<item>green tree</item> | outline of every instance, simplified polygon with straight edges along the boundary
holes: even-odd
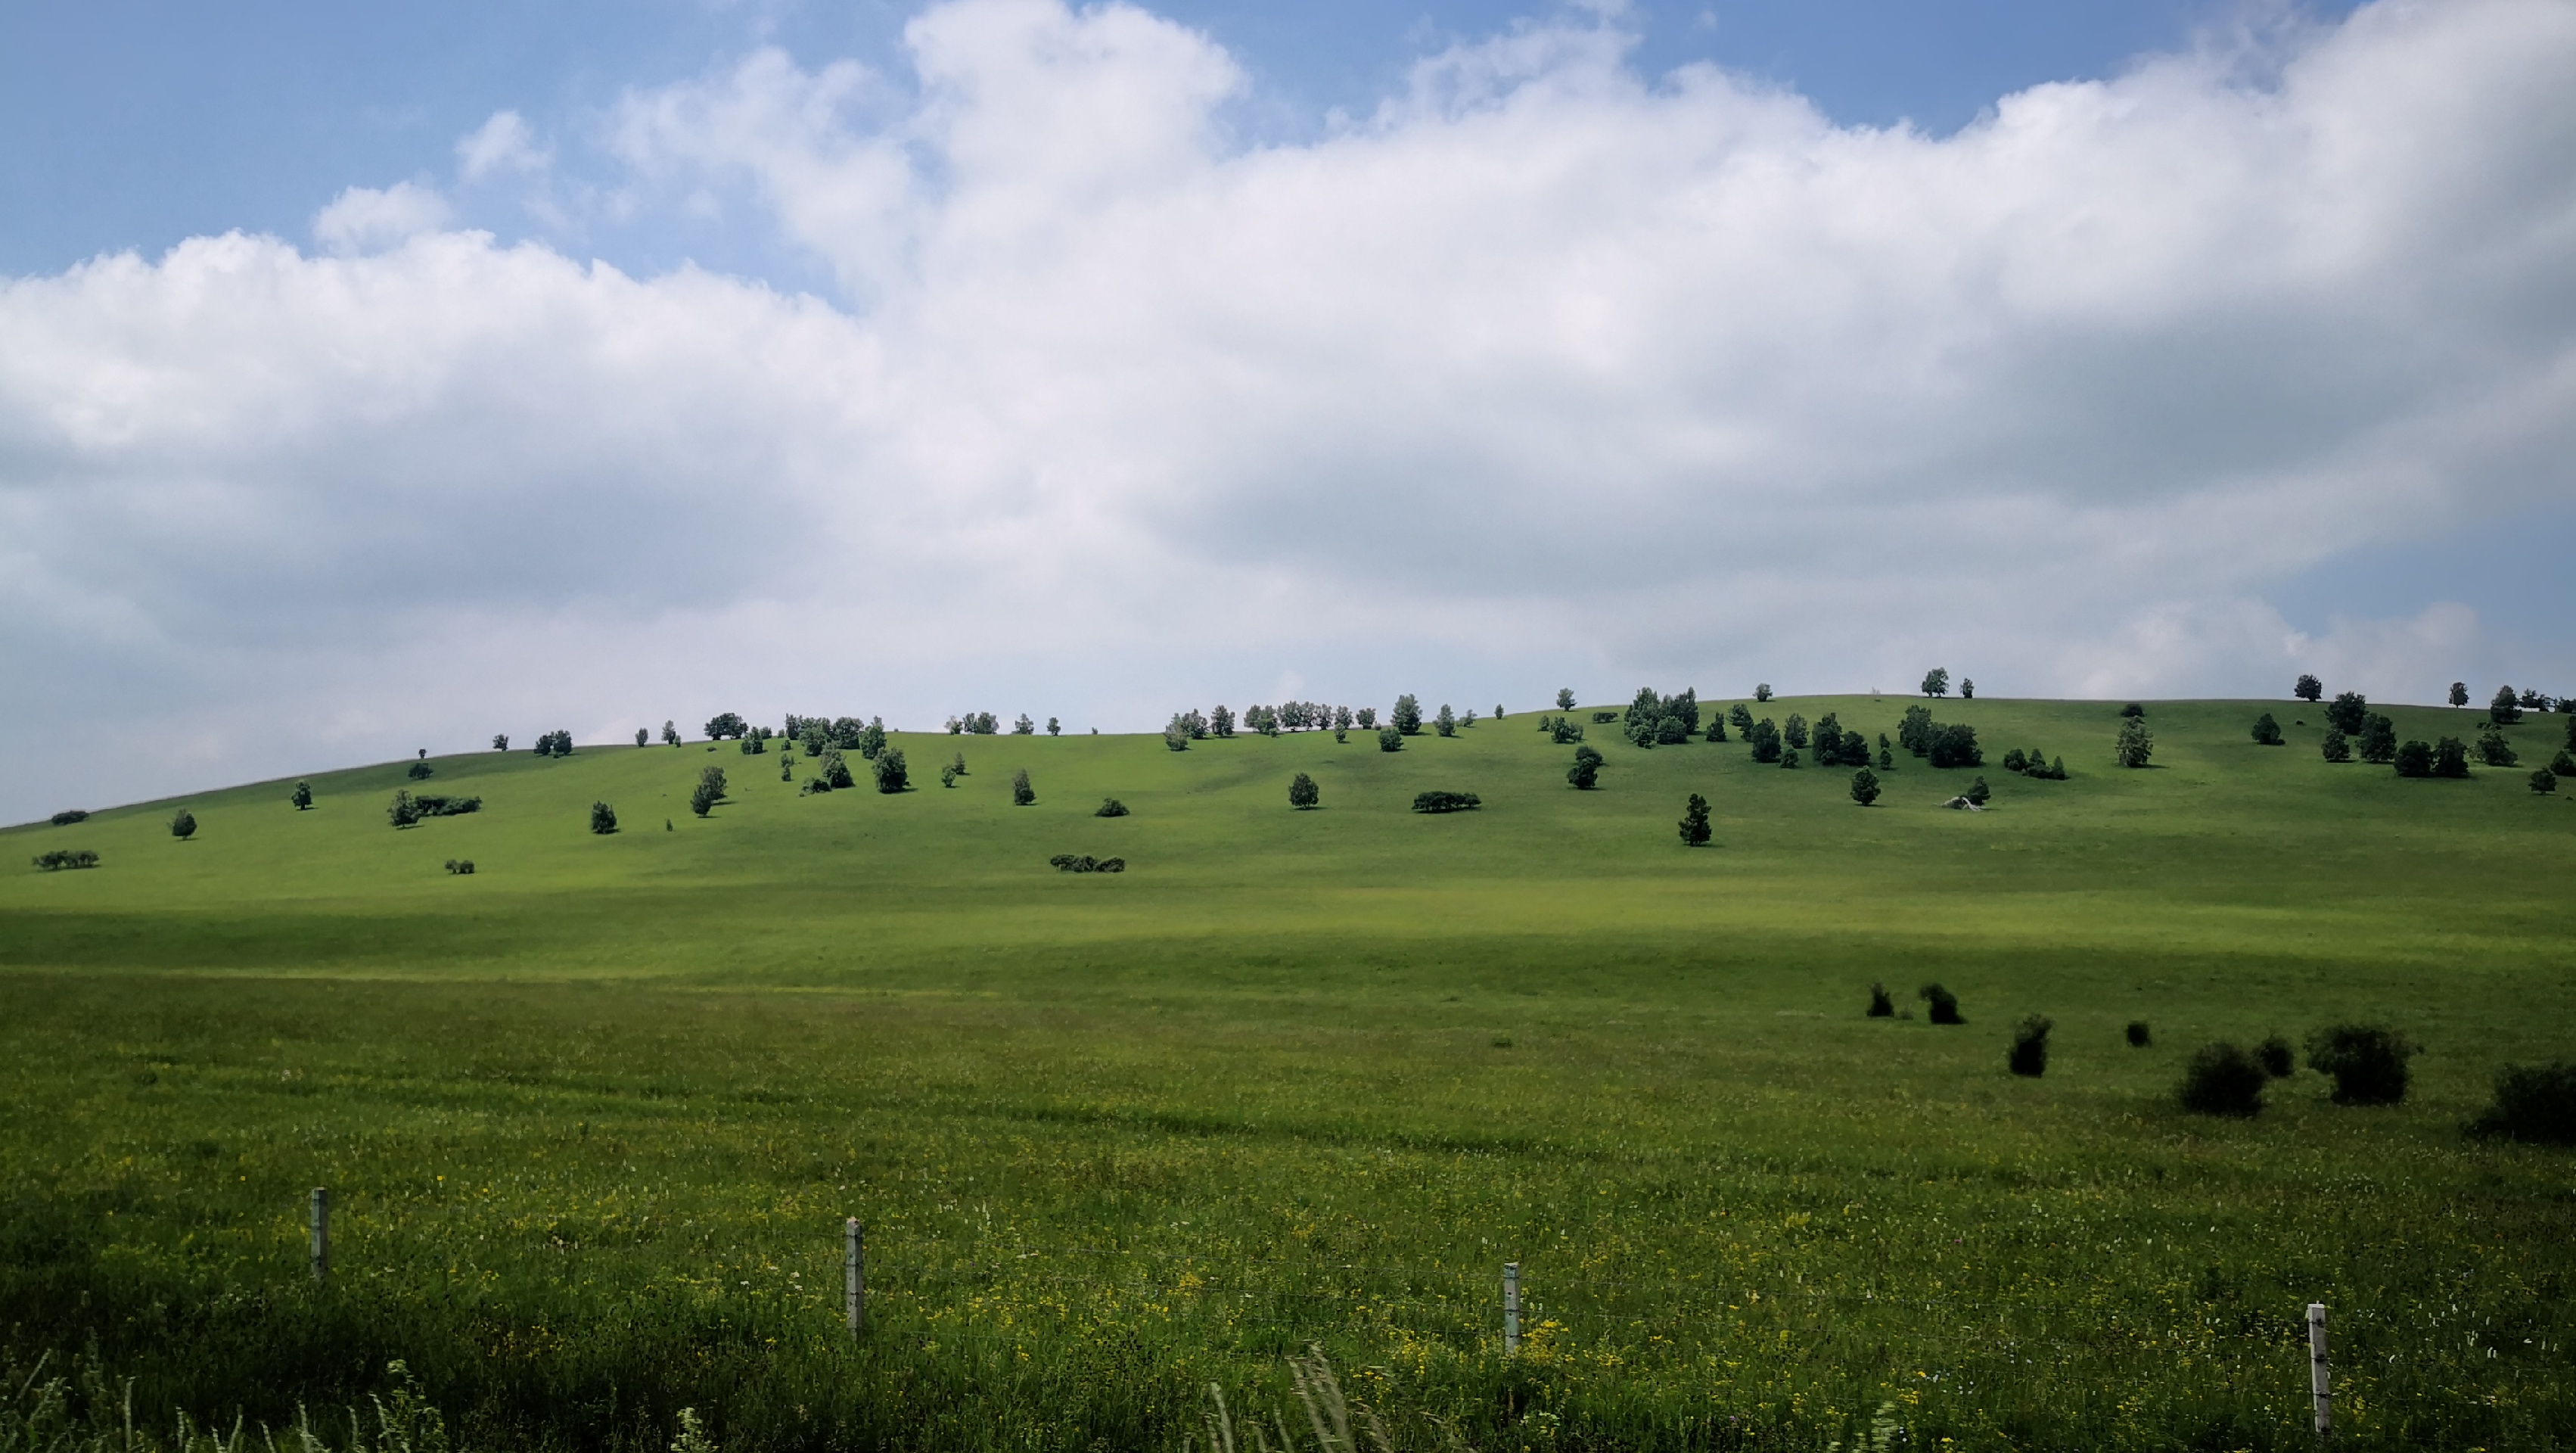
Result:
[[[2347,691],[2338,694],[2324,710],[2329,723],[2349,736],[2362,736],[2369,715],[2366,698],[2358,692]]]
[[[2142,718],[2131,718],[2124,721],[2115,746],[2115,755],[2120,765],[2126,768],[2143,768],[2149,765],[2153,747],[2152,736],[2144,725]]]
[[[1878,769],[1882,771],[1893,770],[1894,762],[1891,751],[1883,745],[1878,753]]]
[[[491,739],[493,751],[504,752],[508,751],[509,737],[505,734],[497,734]]]
[[[1754,718],[1749,708],[1741,702],[1730,706],[1725,719],[1740,734],[1749,732],[1754,724]]]
[[[1850,795],[1859,806],[1870,807],[1882,794],[1882,787],[1878,775],[1868,767],[1863,766],[1854,773],[1850,786]]]
[[[191,840],[197,829],[197,822],[190,808],[181,807],[170,820],[170,830],[173,836],[183,841]]]
[[[1778,727],[1767,717],[1755,722],[1746,736],[1752,750],[1752,758],[1756,763],[1772,764],[1781,761],[1783,754],[1783,741]]]
[[[1570,688],[1561,688],[1556,694],[1555,703],[1558,711],[1572,711],[1577,705],[1575,694]]]
[[[2362,762],[2384,766],[2394,761],[2399,749],[2392,719],[2382,714],[2366,713],[2366,719],[2359,734],[2357,753]]]
[[[2468,747],[2455,737],[2443,736],[2435,743],[2432,776],[2443,778],[2462,779],[2470,776]]]
[[[1404,742],[1403,734],[1392,724],[1379,729],[1377,733],[1378,744],[1382,752],[1397,752],[1402,750]]]
[[[2293,689],[2294,698],[2313,703],[2319,702],[2322,695],[2322,684],[2319,678],[2312,674],[2303,673],[2298,676]]]
[[[1034,735],[1036,730],[1036,725],[1034,721],[1027,713],[1022,712],[1013,723],[1012,734],[1025,736]]]
[[[682,738],[673,721],[666,719],[659,738],[667,745],[674,747],[682,746]]]
[[[1026,768],[1015,769],[1012,781],[1012,801],[1015,806],[1025,806],[1034,805],[1037,800]]]
[[[1703,846],[1710,842],[1713,834],[1710,819],[1710,807],[1706,797],[1695,792],[1688,795],[1684,816],[1678,824],[1679,836],[1686,847]]]
[[[1980,775],[1974,779],[1965,796],[1971,803],[1981,807],[1991,800],[1991,790],[1984,778]]]
[[[1418,701],[1411,693],[1399,696],[1393,709],[1391,719],[1393,726],[1403,735],[1408,736],[1420,734],[1422,719]]]
[[[2419,740],[2411,740],[2396,749],[2393,760],[2396,775],[2407,778],[2428,778],[2433,775],[2433,747]]]
[[[314,796],[308,781],[299,781],[290,796],[290,801],[298,811],[309,810],[313,803]]]
[[[2346,763],[2352,760],[2353,754],[2347,737],[2340,730],[2329,728],[2324,737],[2321,746],[2323,759],[2330,763]]]
[[[940,780],[943,788],[954,788],[958,775],[956,767],[952,764],[942,766],[940,773]]]
[[[1058,736],[1061,732],[1061,727],[1058,718],[1051,716],[1048,720],[1046,726],[1047,733],[1051,736]]]
[[[1937,768],[1978,767],[1983,763],[1982,751],[1973,726],[1956,723],[1934,723],[1928,735],[1928,755],[1931,765]]]
[[[388,807],[389,824],[398,830],[416,825],[421,820],[423,813],[415,800],[406,790],[398,790]]]
[[[837,748],[827,748],[817,762],[819,777],[826,787],[832,790],[845,790],[854,787],[854,777],[842,752]]]
[[[2252,740],[2258,744],[2269,746],[2280,746],[2285,744],[2282,730],[2273,715],[2266,711],[2260,715],[2251,728]]]
[[[1788,746],[1795,749],[1806,749],[1810,743],[1808,723],[1801,714],[1791,713],[1784,724],[1783,734]]]
[[[1320,797],[1319,788],[1309,774],[1301,771],[1295,774],[1288,790],[1288,799],[1292,807],[1301,810],[1313,809],[1319,805]]]
[[[872,762],[877,759],[877,753],[884,751],[886,744],[885,718],[877,717],[859,729],[859,756],[864,760]]]
[[[1773,690],[1769,683],[1758,683],[1754,695],[1757,702],[1767,703],[1773,696]]]
[[[1448,704],[1443,702],[1435,719],[1435,728],[1438,736],[1445,738],[1451,738],[1455,736],[1457,728],[1457,718]]]
[[[905,791],[909,784],[907,764],[902,750],[889,747],[876,758],[872,767],[877,789],[881,794],[892,795]]]
[[[2537,795],[2548,795],[2555,792],[2558,779],[2558,775],[2548,768],[2540,768],[2532,772],[2528,780],[2530,790]]]
[[[591,805],[589,821],[590,829],[596,835],[614,834],[617,830],[618,824],[616,815],[612,807],[604,801],[596,801]]]
[[[1969,678],[1962,678],[1960,685],[1960,693],[1963,700],[1974,699],[1975,692],[1973,680]]]
[[[1575,788],[1591,791],[1597,784],[1598,772],[1604,760],[1600,752],[1586,744],[1577,748],[1572,766],[1568,769],[1567,779]]]
[[[724,712],[711,719],[705,724],[704,733],[710,740],[739,739],[747,733],[749,727],[738,713]]]
[[[2480,734],[2477,746],[2480,762],[2491,767],[2510,767],[2518,764],[2518,755],[2500,730],[2491,723]]]
[[[1363,707],[1358,710],[1355,717],[1356,724],[1361,730],[1374,731],[1378,728],[1376,708],[1372,707]]]
[[[1949,688],[1949,674],[1946,669],[1937,667],[1926,673],[1919,688],[1924,695],[1938,698],[1946,696]]]
[[[1188,750],[1192,739],[1189,727],[1181,714],[1175,713],[1164,730],[1164,740],[1168,750],[1178,752]]]
[[[2466,705],[2470,698],[2470,694],[2464,682],[2456,681],[2449,688],[2447,699],[2450,705],[2455,709]]]
[[[2521,719],[2522,713],[2518,695],[2509,684],[2499,688],[2492,700],[2489,708],[2491,725],[2506,725],[2518,723]]]
[[[2548,769],[2561,778],[2576,777],[2576,752],[2563,748],[2554,755]]]

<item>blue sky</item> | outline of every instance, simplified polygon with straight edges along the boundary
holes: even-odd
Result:
[[[900,726],[977,708],[1133,731],[1214,701],[1620,698],[1643,682],[1730,692],[1895,686],[1941,663],[1993,695],[2274,695],[2303,669],[2383,698],[2430,700],[2453,678],[2576,692],[2576,195],[2576,13],[2557,0],[1551,6],[1169,3],[1085,8],[1053,0],[185,7],[106,2],[0,10],[0,668],[25,702],[0,731],[0,818],[564,727],[589,740],[725,710],[881,713]],[[101,740],[117,780],[71,788],[36,746]]]

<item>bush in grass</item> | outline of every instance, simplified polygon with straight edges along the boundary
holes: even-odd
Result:
[[[1420,793],[1413,799],[1412,810],[1418,813],[1439,814],[1478,809],[1481,800],[1476,794],[1443,790],[1432,790]]]
[[[1991,800],[1991,790],[1983,777],[1978,775],[1973,781],[1965,795],[1968,801],[1977,806],[1981,807]]]
[[[1750,709],[1741,702],[1731,705],[1726,714],[1726,721],[1740,734],[1749,732],[1754,727],[1754,718]]]
[[[1125,866],[1123,858],[1115,857],[1096,859],[1089,855],[1058,854],[1050,858],[1049,863],[1061,872],[1086,873],[1119,873],[1124,871]]]
[[[1403,735],[1396,727],[1389,725],[1378,729],[1377,738],[1379,747],[1382,752],[1398,752],[1403,749],[1404,741]]]
[[[1784,749],[1781,733],[1772,720],[1766,717],[1755,723],[1746,734],[1754,762],[1767,764],[1781,761]]]
[[[47,872],[96,868],[100,860],[98,853],[87,849],[55,849],[35,856],[32,860],[34,867]]]
[[[2320,1029],[2310,1036],[2306,1050],[2309,1066],[2334,1078],[2333,1100],[2340,1105],[2394,1104],[2403,1100],[2410,1079],[2408,1061],[2418,1048],[2401,1033],[2384,1026],[2344,1025]]]
[[[2555,793],[2558,780],[2557,775],[2548,768],[2541,768],[2534,771],[2528,780],[2531,792],[2545,796]]]
[[[1859,805],[1869,808],[1882,794],[1882,787],[1876,773],[1867,767],[1862,767],[1853,774],[1849,790],[1851,798]]]
[[[2389,765],[2395,761],[2400,749],[2392,718],[2373,713],[2367,715],[2355,746],[2356,753],[2362,762],[2375,765]]]
[[[871,765],[877,789],[881,794],[890,795],[899,794],[909,788],[908,767],[903,753],[899,749],[887,748]]]
[[[452,796],[441,794],[421,794],[411,800],[420,818],[464,815],[478,812],[483,800],[478,796]]]
[[[2016,1076],[2037,1078],[2045,1074],[2049,1052],[2048,1037],[2053,1027],[2053,1020],[2035,1013],[2027,1016],[2015,1027],[2007,1058],[2009,1071]]]
[[[471,859],[451,859],[446,860],[444,870],[451,875],[472,875],[475,871],[475,866]]]
[[[2560,778],[2576,777],[2576,754],[2567,749],[2560,749],[2553,758],[2547,769]]]
[[[398,790],[388,806],[388,817],[391,826],[398,830],[414,826],[421,820],[422,814],[414,798],[406,790]]]
[[[616,814],[611,806],[603,801],[594,801],[590,808],[589,821],[590,831],[598,835],[614,834],[618,826]]]
[[[1581,742],[1584,737],[1584,726],[1573,723],[1563,717],[1555,719],[1550,731],[1552,744],[1560,745]]]
[[[1598,772],[1604,760],[1601,753],[1589,746],[1579,746],[1572,765],[1567,771],[1567,779],[1576,789],[1591,790],[1597,785]]]
[[[1725,743],[1728,739],[1726,716],[1711,711],[1703,739],[1712,743]]]
[[[1417,697],[1408,693],[1398,696],[1391,717],[1391,725],[1400,733],[1407,736],[1419,734],[1423,722]]]
[[[2494,1103],[2467,1127],[2472,1136],[2505,1138],[2533,1144],[2576,1146],[2576,1062],[2561,1060],[2537,1067],[2506,1066],[2496,1075]]]
[[[831,790],[848,789],[854,785],[854,778],[843,754],[838,748],[827,748],[815,765],[824,788]]]
[[[1443,738],[1454,737],[1457,729],[1458,720],[1448,703],[1442,703],[1434,723],[1437,734]]]
[[[2366,697],[2356,692],[2346,691],[2338,694],[2324,709],[2329,724],[2349,735],[2360,735],[2370,716]]]
[[[2478,758],[2483,764],[2490,767],[2509,767],[2518,765],[2518,756],[2509,742],[2498,728],[2491,725],[2480,733],[2477,743]]]
[[[1094,816],[1106,818],[1122,817],[1130,814],[1130,810],[1117,798],[1105,798],[1102,804],[1095,812]]]
[[[2252,1117],[2261,1112],[2263,1091],[2269,1077],[2253,1056],[2234,1043],[2220,1042],[2202,1046],[2189,1058],[2177,1095],[2183,1110],[2202,1115]]]
[[[2029,764],[2028,756],[2022,749],[2016,748],[2008,751],[2002,759],[2001,764],[2005,770],[2017,773],[2025,771]]]
[[[2142,719],[2145,714],[2143,704],[2133,701],[2125,704],[2121,709],[2120,716],[2124,719]]]
[[[2148,1022],[2143,1020],[2133,1020],[2127,1024],[2125,1033],[2127,1043],[2133,1048],[2146,1048],[2152,1045],[2152,1034]]]
[[[2438,740],[2432,750],[2431,775],[2438,778],[2463,779],[2469,777],[2469,754],[2466,745],[2454,737],[2445,736]]]
[[[1702,794],[1690,793],[1686,802],[1685,814],[1678,824],[1679,836],[1687,848],[1705,845],[1711,840],[1713,833],[1710,821],[1710,805]]]
[[[1869,986],[1870,1000],[1866,1016],[1873,1018],[1894,1018],[1896,1012],[1892,997],[1882,982],[1874,982]]]
[[[434,769],[424,760],[418,760],[408,766],[406,776],[413,780],[425,779],[433,775]]]
[[[1788,747],[1802,750],[1808,747],[1811,740],[1808,723],[1802,715],[1793,713],[1788,716],[1782,728],[1783,738]]]
[[[2407,778],[2428,778],[2433,775],[2434,759],[2433,747],[2419,740],[2410,740],[2397,749],[2393,759],[2393,765],[2396,775]]]
[[[1931,726],[1928,738],[1928,754],[1931,764],[1936,768],[1979,767],[1983,764],[1982,752],[1974,727],[1963,724],[1935,724]]]
[[[73,825],[85,821],[90,815],[87,810],[72,809],[53,813],[49,820],[52,826],[61,826]]]
[[[2130,718],[2124,722],[2115,745],[2115,756],[2123,768],[2143,768],[2149,765],[2153,747],[2152,735],[2145,727],[2141,718]]]
[[[2269,746],[2280,746],[2285,744],[2283,733],[2275,718],[2266,711],[2258,717],[2251,729],[2251,737],[2257,744]]]
[[[2329,728],[2321,742],[2321,752],[2324,760],[2330,763],[2349,763],[2353,755],[2347,736],[2338,729]]]
[[[1300,810],[1311,809],[1319,805],[1321,791],[1309,774],[1301,771],[1294,775],[1288,790],[1288,799],[1292,807]]]
[[[1966,1022],[1960,1012],[1957,996],[1937,982],[1923,985],[1918,991],[1918,997],[1929,1005],[1928,1017],[1933,1024],[1961,1025]]]
[[[827,794],[834,790],[830,785],[818,777],[809,777],[799,787],[799,796],[810,796]]]
[[[2293,1048],[2286,1038],[2276,1033],[2266,1037],[2256,1048],[2255,1056],[2269,1077],[2277,1079],[2288,1078],[2296,1069]]]

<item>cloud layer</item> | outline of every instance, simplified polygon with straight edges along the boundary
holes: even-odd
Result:
[[[587,735],[715,711],[866,710],[921,724],[970,704],[1132,730],[1186,700],[1302,695],[1534,701],[1557,686],[1897,687],[1938,658],[1999,694],[2275,691],[2300,668],[2416,699],[2479,667],[2576,672],[2576,653],[2515,664],[2456,606],[2391,621],[2359,590],[2347,621],[2311,640],[2264,603],[2266,584],[2347,550],[2576,497],[2576,10],[2545,0],[2381,1],[2336,27],[2270,33],[2014,96],[1955,137],[1834,127],[1801,100],[1706,69],[1639,77],[1615,25],[1536,25],[1432,59],[1372,117],[1305,144],[1248,147],[1228,137],[1245,74],[1204,37],[1130,7],[958,0],[915,19],[906,78],[762,51],[691,83],[633,93],[602,125],[620,207],[672,206],[775,232],[839,280],[829,300],[692,270],[639,279],[548,246],[443,229],[448,204],[425,182],[349,190],[316,217],[321,254],[238,234],[0,284],[0,657],[36,702],[5,727],[12,762],[68,737],[138,749],[114,785],[0,774],[0,814],[563,725]],[[463,181],[545,183],[554,155],[509,112],[458,143]]]

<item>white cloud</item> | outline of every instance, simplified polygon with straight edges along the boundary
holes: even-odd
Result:
[[[412,182],[402,182],[385,189],[350,186],[314,216],[313,237],[327,249],[344,255],[384,249],[445,226],[452,214],[446,200],[436,189]]]
[[[455,146],[461,178],[473,184],[505,171],[526,174],[542,172],[551,164],[550,154],[536,146],[531,129],[518,111],[506,109],[494,112],[481,127],[459,139]]]
[[[2384,1],[2267,51],[2156,57],[2117,79],[2025,91],[1953,138],[1832,126],[1801,100],[1706,69],[1641,79],[1613,22],[1532,27],[1433,59],[1371,119],[1302,145],[1242,146],[1226,132],[1243,73],[1206,37],[1125,6],[960,0],[911,25],[915,85],[763,50],[700,81],[627,97],[612,142],[640,191],[683,207],[750,189],[747,215],[827,262],[848,292],[837,305],[689,270],[647,279],[438,227],[445,203],[427,188],[351,189],[315,225],[335,259],[235,235],[0,286],[0,652],[66,727],[163,741],[184,720],[214,773],[567,726],[584,733],[718,710],[862,709],[924,723],[966,704],[1149,727],[1176,701],[1263,692],[1527,702],[1555,688],[1902,685],[1937,658],[1996,694],[2274,691],[2299,668],[2349,674],[2375,696],[2427,696],[2496,647],[2464,609],[2371,610],[2306,639],[2263,600],[2268,583],[2341,552],[2576,493],[2576,12],[2547,0]],[[505,112],[459,147],[469,181],[534,145]],[[0,783],[0,807],[33,811],[61,791]]]

